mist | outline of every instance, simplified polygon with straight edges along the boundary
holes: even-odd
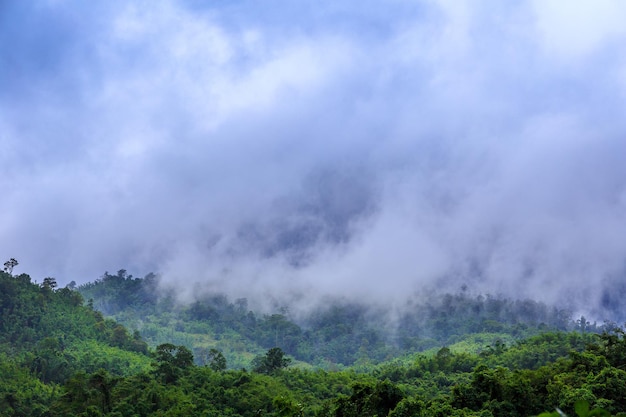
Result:
[[[626,96],[626,6],[617,1],[570,2],[565,9],[557,0],[516,3],[448,1],[328,2],[239,1],[206,5],[194,1],[122,2],[82,2],[67,0],[30,3],[13,1],[0,4],[0,183],[3,193],[0,226],[0,252],[21,262],[14,272],[26,272],[38,280],[54,275],[60,283],[92,281],[105,271],[158,272],[165,288],[175,288],[182,301],[204,291],[254,298],[292,300],[307,306],[328,295],[390,303],[431,290],[456,291],[464,285],[474,291],[572,305],[581,310],[614,309],[626,276],[626,119],[623,115]]]

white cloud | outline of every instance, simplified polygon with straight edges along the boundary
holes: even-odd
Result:
[[[20,72],[1,72],[12,84],[0,101],[3,186],[6,194],[0,251],[16,258],[34,276],[56,275],[59,282],[92,279],[105,270],[125,268],[138,275],[156,268],[177,284],[182,281],[240,291],[265,292],[287,287],[293,293],[352,293],[397,296],[427,285],[457,285],[450,276],[487,290],[556,298],[567,277],[578,288],[594,290],[590,280],[614,275],[623,261],[626,243],[614,230],[621,230],[626,173],[618,155],[623,155],[623,60],[618,40],[624,31],[617,18],[623,11],[618,3],[600,2],[593,9],[578,1],[563,9],[551,1],[512,5],[492,2],[352,3],[314,4],[307,14],[296,6],[259,11],[255,2],[193,10],[177,1],[162,1],[147,6],[140,2],[107,5],[83,16],[91,30],[79,35],[54,14],[22,24],[30,37],[15,36],[12,58]]]
[[[570,58],[584,58],[615,37],[622,37],[626,32],[626,28],[623,23],[626,18],[626,4],[618,0],[602,0],[594,1],[576,0],[565,2],[557,0],[534,0],[533,5],[536,16],[536,24],[547,53]]]

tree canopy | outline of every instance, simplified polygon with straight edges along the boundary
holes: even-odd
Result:
[[[28,275],[0,272],[0,416],[95,416],[118,417],[194,416],[215,415],[231,417],[276,416],[322,417],[375,416],[403,417],[412,416],[561,416],[560,412],[581,417],[620,415],[626,410],[626,331],[612,324],[604,327],[605,332],[593,333],[600,328],[581,318],[572,331],[550,330],[526,336],[518,334],[515,326],[503,327],[510,333],[457,333],[456,342],[422,351],[406,350],[376,363],[367,360],[369,344],[376,343],[378,335],[359,333],[359,360],[353,365],[325,369],[297,359],[277,345],[253,356],[240,346],[242,369],[228,369],[225,354],[208,344],[195,349],[177,342],[160,343],[150,349],[140,336],[146,329],[131,330],[94,309],[75,289],[58,287],[51,279],[37,286]],[[224,297],[218,297],[172,314],[160,309],[168,299],[141,303],[143,313],[151,307],[154,317],[181,327],[194,326],[211,333],[215,340],[231,337],[240,344],[241,333],[224,327],[237,317],[247,320],[243,324],[271,341],[302,347],[299,341],[315,334],[320,343],[334,340],[328,329],[345,327],[345,334],[358,331],[349,327],[368,317],[365,310],[347,311],[336,305],[312,319],[318,332],[312,333],[289,320],[286,313],[262,316],[250,315],[244,302],[229,303]],[[475,302],[461,297],[448,299],[454,304],[440,307],[448,324],[462,321],[455,314],[466,316],[465,304]],[[105,278],[122,289],[127,285],[140,289],[145,283],[123,272]],[[508,304],[488,302],[494,307]],[[128,293],[129,299],[142,300]]]

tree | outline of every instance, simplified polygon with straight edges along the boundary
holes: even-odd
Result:
[[[63,352],[64,348],[59,339],[52,337],[47,337],[39,342],[37,347],[34,349],[32,359],[28,360],[31,371],[43,382],[48,383],[53,382],[60,383],[64,382],[71,374],[71,364],[68,360],[68,358]]]
[[[352,385],[352,394],[349,396],[341,396],[334,401],[335,405],[335,410],[331,415],[334,417],[366,417],[387,416],[398,404],[404,397],[400,389],[387,380],[374,383],[357,382]],[[419,406],[412,406],[413,410]],[[407,410],[402,410],[406,414]]]
[[[291,359],[286,357],[282,349],[275,347],[267,351],[266,355],[260,355],[254,358],[252,362],[253,370],[258,373],[271,374],[279,370],[287,367],[291,363]]]
[[[57,286],[58,285],[55,279],[56,278],[49,277],[45,277],[42,284],[42,288],[49,290],[54,290]]]
[[[295,401],[283,395],[274,398],[272,402],[273,408],[278,416],[283,417],[304,417],[304,408],[303,404]]]
[[[227,366],[226,360],[222,352],[214,348],[211,348],[208,354],[208,365],[212,370],[217,371],[221,371],[226,370]]]
[[[100,405],[102,414],[103,415],[107,413],[111,410],[112,400],[112,389],[118,381],[114,378],[105,370],[102,369],[91,375],[88,382],[90,387],[96,390]]]
[[[4,271],[8,273],[8,274],[12,274],[13,268],[18,265],[18,261],[14,258],[11,258],[10,260],[4,263]]]
[[[183,371],[193,366],[193,355],[191,351],[184,346],[178,346],[168,343],[160,345],[156,347],[155,356],[157,361],[156,365],[156,373],[162,377],[165,383],[172,383],[176,381]]]
[[[578,400],[575,404],[574,408],[577,416],[582,417],[588,417],[592,416],[603,417],[611,417],[611,414],[607,411],[599,407],[591,409],[588,401],[582,400]],[[542,413],[537,417],[567,417],[567,415],[557,408],[557,411],[551,412],[553,413],[547,412]]]
[[[585,333],[588,329],[591,323],[589,321],[588,322],[584,316],[581,316],[576,322],[577,328],[580,330],[581,334],[585,334]]]

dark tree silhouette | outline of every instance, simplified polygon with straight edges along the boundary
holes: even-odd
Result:
[[[12,274],[13,268],[19,264],[17,260],[15,258],[11,258],[10,260],[4,263],[4,271],[10,274]]]
[[[291,359],[286,357],[282,349],[275,347],[268,350],[266,354],[255,357],[252,363],[254,371],[260,373],[270,374],[274,373],[278,370],[285,368],[291,363]]]

